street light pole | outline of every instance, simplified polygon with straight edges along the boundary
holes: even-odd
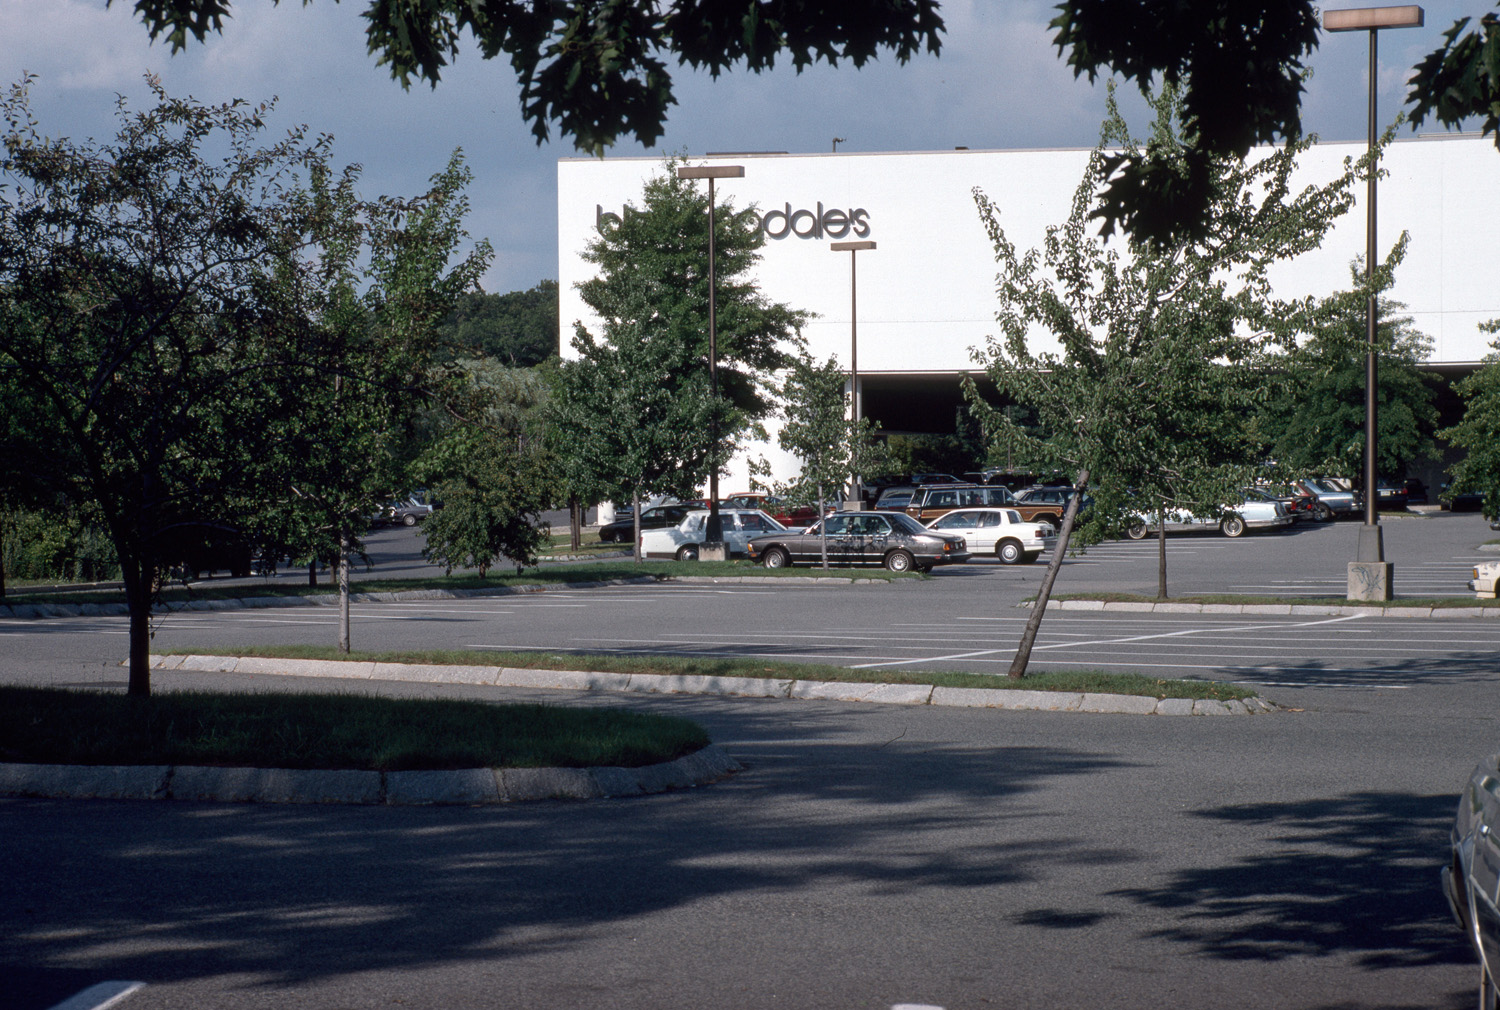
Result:
[[[1324,29],[1331,32],[1368,30],[1369,45],[1368,94],[1368,145],[1366,275],[1368,291],[1366,309],[1365,441],[1363,477],[1365,519],[1360,531],[1357,560],[1349,565],[1348,598],[1389,600],[1392,596],[1392,566],[1384,561],[1382,532],[1378,522],[1377,424],[1378,367],[1377,350],[1377,294],[1374,281],[1377,252],[1377,171],[1376,156],[1378,130],[1377,113],[1378,31],[1389,28],[1421,27],[1425,21],[1422,7],[1415,5],[1361,8],[1324,12]]]
[[[859,251],[874,250],[877,246],[873,240],[832,242],[829,247],[834,252],[849,251],[851,268],[851,344],[850,361],[851,437],[850,452],[853,461],[857,447],[855,441],[858,436],[858,423],[862,415],[862,404],[857,361],[857,255]],[[858,507],[863,508],[863,503],[860,475],[853,469],[848,502],[861,502]]]
[[[707,179],[709,187],[708,236],[709,377],[714,410],[710,419],[710,441],[715,456],[719,447],[718,412],[719,391],[717,373],[715,245],[715,179],[720,178],[740,178],[744,176],[744,167],[737,165],[712,165],[708,166],[682,166],[677,169],[678,179]],[[723,560],[722,522],[719,511],[718,465],[713,460],[710,471],[709,498],[709,514],[705,536],[705,555],[717,551]]]

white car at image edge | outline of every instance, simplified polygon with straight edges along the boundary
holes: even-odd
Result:
[[[1056,534],[1050,523],[1024,522],[1018,511],[999,507],[958,508],[932,520],[927,526],[931,530],[965,537],[972,558],[992,554],[1003,564],[1032,563],[1044,552],[1053,548],[1056,542]]]

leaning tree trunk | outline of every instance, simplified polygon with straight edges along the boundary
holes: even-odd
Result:
[[[1165,527],[1165,502],[1161,501],[1158,508],[1158,599],[1164,600],[1168,598],[1166,546],[1167,538]]]
[[[1074,491],[1068,502],[1058,534],[1058,541],[1026,625],[1016,653],[1008,672],[1009,678],[1023,679],[1041,621],[1064,557],[1082,496],[1089,477],[1089,471],[1085,469],[1079,471],[1075,478]]]

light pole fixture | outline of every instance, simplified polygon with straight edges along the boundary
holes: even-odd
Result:
[[[677,170],[677,178],[686,180],[707,179],[709,196],[708,223],[709,348],[708,353],[710,382],[713,411],[710,418],[710,438],[712,453],[716,456],[719,446],[718,415],[719,392],[717,374],[715,244],[715,180],[721,178],[740,178],[744,176],[744,167],[739,165],[708,165],[704,166],[680,166]],[[722,551],[722,522],[719,511],[718,465],[715,459],[710,468],[709,514],[705,535],[706,542],[715,546],[708,549]]]
[[[1384,562],[1382,535],[1378,524],[1377,419],[1378,372],[1377,355],[1377,294],[1374,281],[1377,252],[1377,113],[1378,33],[1379,29],[1421,27],[1424,23],[1424,11],[1418,4],[1324,11],[1324,29],[1331,32],[1368,31],[1368,144],[1366,276],[1368,289],[1366,311],[1365,444],[1363,484],[1365,520],[1360,532],[1357,560],[1349,568],[1349,597],[1361,599],[1391,599],[1391,567]]]
[[[850,438],[851,461],[854,457],[858,435],[857,426],[862,414],[862,404],[857,363],[857,255],[859,251],[875,250],[876,242],[870,240],[831,242],[829,248],[835,252],[849,252],[851,269],[851,347],[849,371],[850,377],[851,420]],[[860,474],[855,470],[851,475],[849,502],[862,502]]]

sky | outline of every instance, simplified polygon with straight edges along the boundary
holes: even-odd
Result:
[[[335,163],[361,165],[363,195],[412,196],[424,191],[455,148],[462,148],[472,172],[470,234],[491,241],[496,256],[482,283],[489,292],[521,290],[558,275],[556,224],[557,160],[581,155],[558,136],[538,147],[521,115],[514,74],[503,60],[485,61],[475,47],[464,48],[434,90],[420,83],[405,91],[365,50],[361,1],[240,2],[222,32],[173,56],[167,44],[152,43],[125,0],[106,8],[103,0],[0,0],[0,76],[6,86],[33,72],[32,107],[44,135],[111,138],[117,95],[139,110],[149,101],[144,74],[157,73],[168,93],[205,101],[277,99],[266,142],[298,124],[333,136]],[[660,141],[652,149],[622,142],[608,157],[720,151],[826,152],[838,136],[842,152],[1091,147],[1104,112],[1105,86],[1075,79],[1049,41],[1053,2],[1041,0],[942,0],[946,30],[941,54],[900,64],[889,55],[861,69],[816,67],[797,75],[789,65],[761,75],[733,71],[716,80],[680,68],[673,73],[677,98]],[[1358,140],[1366,136],[1367,34],[1328,34],[1308,62],[1314,71],[1303,106],[1304,128],[1328,140]],[[1382,124],[1400,110],[1410,70],[1455,19],[1488,9],[1474,0],[1425,3],[1426,27],[1381,32],[1378,102]],[[1135,98],[1123,103],[1132,125],[1147,128],[1143,105]]]

